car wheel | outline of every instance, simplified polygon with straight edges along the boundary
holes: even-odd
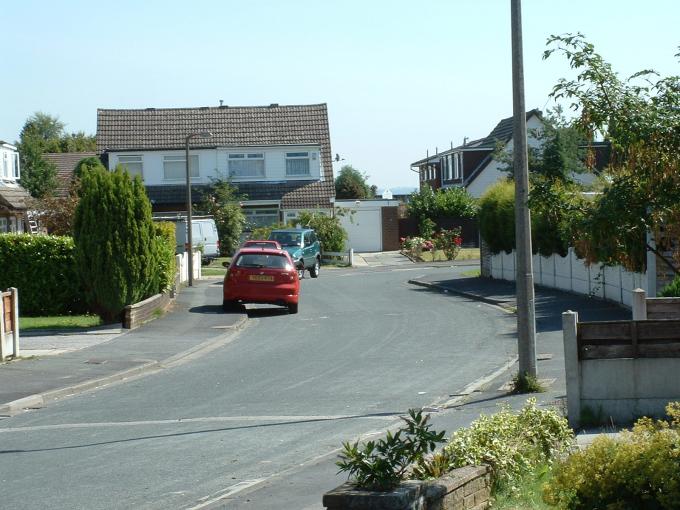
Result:
[[[297,268],[298,277],[300,280],[304,278],[304,272],[305,270],[304,265],[301,266]]]
[[[232,300],[223,300],[223,304],[222,307],[225,312],[228,312],[237,311],[239,307],[238,301]]]
[[[320,267],[320,263],[318,258],[316,258],[313,267],[309,269],[310,273],[311,278],[317,278],[319,275]]]
[[[288,307],[289,314],[297,314],[298,312],[298,303],[291,303],[287,305]]]

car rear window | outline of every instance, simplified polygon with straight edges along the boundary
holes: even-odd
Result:
[[[272,232],[270,235],[270,240],[274,240],[279,242],[283,246],[299,246],[301,241],[300,233],[290,232]]]
[[[241,254],[235,263],[236,267],[244,267],[282,269],[288,265],[288,260],[284,255],[270,254],[262,254],[256,253],[254,254]]]

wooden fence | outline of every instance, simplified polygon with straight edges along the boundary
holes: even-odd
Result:
[[[4,361],[7,357],[12,356],[15,358],[19,356],[19,318],[18,291],[15,287],[7,290],[0,292],[0,361]]]

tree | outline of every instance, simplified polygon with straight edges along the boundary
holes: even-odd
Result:
[[[231,254],[238,246],[240,241],[240,237],[246,223],[246,219],[241,207],[240,202],[244,197],[238,194],[238,190],[230,182],[222,180],[216,180],[211,185],[209,191],[205,194],[204,199],[200,206],[205,213],[213,216],[217,227],[220,241],[220,248],[221,254],[226,255]]]
[[[343,252],[345,241],[348,237],[347,233],[342,226],[338,217],[332,217],[318,212],[302,211],[299,216],[298,221],[302,225],[314,229],[321,243],[322,250],[328,252]]]
[[[74,223],[74,239],[76,247],[76,257],[84,288],[85,297],[92,311],[100,315],[104,321],[111,322],[117,319],[125,306],[139,301],[160,291],[161,279],[155,233],[151,215],[151,206],[140,178],[131,179],[127,173],[120,166],[112,173],[100,167],[84,172],[81,180],[80,198],[76,211]]]
[[[653,70],[643,70],[626,79],[621,79],[582,34],[551,36],[543,58],[550,58],[554,53],[564,56],[577,74],[574,80],[561,79],[555,86],[551,95],[556,100],[567,100],[577,116],[573,124],[591,139],[598,135],[611,143],[610,167],[611,182],[582,216],[578,247],[587,260],[611,264],[621,264],[629,270],[641,271],[645,269],[647,249],[658,255],[677,273],[677,268],[665,258],[659,247],[672,248],[671,238],[680,238],[680,111],[680,76],[661,77]],[[645,241],[648,230],[654,233],[657,246]],[[680,249],[675,242],[674,258],[680,264]]]
[[[341,168],[340,172],[335,181],[336,197],[342,199],[359,199],[374,198],[375,194],[375,188],[368,185],[367,181],[368,176],[362,173],[350,165],[346,165]]]
[[[43,154],[48,153],[94,151],[96,147],[95,137],[80,132],[69,134],[64,132],[64,124],[56,117],[41,112],[37,112],[28,118],[22,129],[17,147],[21,157],[21,164],[22,172],[20,182],[34,197],[41,198],[52,193],[57,185],[55,165],[43,159]]]

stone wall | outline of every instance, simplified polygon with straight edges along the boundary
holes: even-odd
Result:
[[[165,311],[165,310],[172,300],[174,296],[174,292],[167,292],[155,295],[145,300],[135,304],[126,306],[124,310],[122,323],[124,328],[133,329],[138,327],[145,322],[153,318],[157,310]]]
[[[392,491],[380,492],[357,489],[350,481],[323,495],[323,505],[328,510],[479,510],[488,509],[491,489],[491,474],[488,466],[469,466],[451,471],[447,476],[431,481],[407,481]]]

